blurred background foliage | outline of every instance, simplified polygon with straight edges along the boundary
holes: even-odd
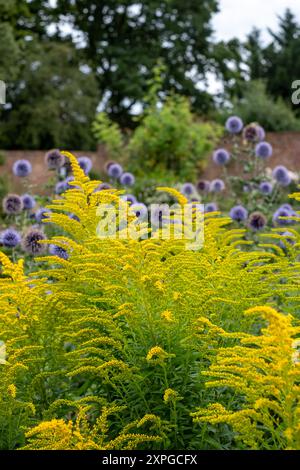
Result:
[[[214,40],[211,20],[218,11],[218,0],[207,0],[203,2],[172,0],[124,1],[60,0],[50,2],[45,0],[0,0],[0,79],[7,83],[7,104],[0,109],[0,149],[44,149],[58,147],[94,150],[98,141],[109,141],[106,131],[113,133],[108,151],[114,155],[126,147],[134,157],[141,149],[149,155],[149,160],[142,161],[148,167],[156,157],[158,144],[163,164],[170,168],[179,164],[179,158],[175,151],[177,133],[182,131],[184,138],[178,151],[182,157],[193,150],[194,155],[204,154],[207,149],[205,141],[211,132],[209,121],[224,121],[229,113],[238,113],[246,121],[258,121],[270,131],[299,130],[299,109],[291,104],[291,83],[300,77],[300,26],[292,12],[287,10],[281,18],[276,31],[271,31],[271,40],[267,44],[262,42],[260,30],[252,30],[244,43],[234,38],[227,42]],[[161,109],[154,109],[147,99],[156,64],[163,64],[160,85],[155,98],[164,105]],[[208,92],[208,82],[214,75],[222,85],[222,91],[214,96]],[[165,162],[166,149],[173,152],[167,157],[175,161]],[[151,139],[152,132],[158,132],[157,143]],[[177,124],[174,118],[175,112],[180,117]],[[108,119],[106,129],[102,119]],[[199,131],[199,123],[206,121]]]

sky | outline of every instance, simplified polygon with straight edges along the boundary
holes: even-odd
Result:
[[[235,36],[243,40],[254,26],[263,31],[262,37],[264,41],[268,42],[269,36],[266,28],[277,29],[278,20],[276,16],[283,14],[286,8],[290,8],[300,22],[300,0],[219,0],[220,12],[213,18],[213,25],[215,32],[215,38],[218,40],[228,40]]]

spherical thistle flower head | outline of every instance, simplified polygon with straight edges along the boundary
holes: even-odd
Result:
[[[129,172],[126,172],[122,174],[120,178],[120,183],[125,186],[133,186],[135,182],[135,178],[133,174]]]
[[[63,193],[67,190],[68,185],[66,181],[59,181],[55,186],[55,194],[59,195]]]
[[[264,181],[266,182],[261,182],[259,186],[259,191],[260,189],[261,194],[266,195],[271,195],[273,191],[273,186],[270,182]]]
[[[68,176],[64,181],[64,182],[66,185],[66,190],[73,189],[75,189],[75,186],[68,183],[75,181],[74,180],[74,176]]]
[[[210,186],[210,182],[206,180],[202,180],[202,179],[196,183],[196,187],[199,192],[205,192],[209,191]]]
[[[131,194],[124,194],[126,195],[122,195],[121,198],[123,200],[130,203],[132,205],[137,203],[137,200],[135,196]]]
[[[13,166],[13,172],[15,176],[22,177],[26,177],[30,175],[32,171],[32,167],[31,163],[27,160],[26,159],[22,159],[17,161],[16,161]]]
[[[184,194],[186,196],[190,196],[195,193],[195,188],[193,184],[191,183],[186,183],[182,185],[181,190],[182,194]]]
[[[38,223],[42,223],[46,218],[47,220],[47,215],[45,214],[49,214],[51,211],[49,209],[43,208],[39,208],[35,215],[35,218]]]
[[[24,210],[28,211],[33,209],[35,207],[36,203],[34,197],[28,194],[25,194],[21,196],[21,198],[23,205],[23,210]]]
[[[88,175],[91,170],[93,166],[92,161],[89,157],[85,156],[82,156],[78,158],[78,161],[79,165],[86,175]]]
[[[21,237],[19,233],[16,230],[12,229],[7,229],[1,233],[1,240],[4,247],[10,248],[14,248],[19,245],[21,241]]]
[[[250,193],[252,188],[250,184],[244,184],[243,187],[243,192],[246,193]]]
[[[284,187],[288,186],[291,182],[291,178],[289,172],[285,166],[281,165],[280,165],[276,167],[275,168],[272,173],[273,177],[277,182],[279,185]]]
[[[78,221],[76,222],[80,222],[80,220],[78,216],[74,214],[70,213],[72,214],[69,214],[69,217],[73,220]]]
[[[246,220],[248,216],[248,212],[247,209],[240,205],[236,205],[238,206],[235,206],[231,209],[229,214],[232,219],[238,222],[244,221]]]
[[[108,171],[111,165],[118,163],[113,160],[110,160],[106,162],[104,166],[104,170],[108,175]]]
[[[262,159],[266,159],[272,156],[273,150],[272,145],[267,142],[264,141],[257,144],[255,150],[255,155],[260,158]]]
[[[23,203],[21,197],[15,194],[9,194],[3,199],[3,203],[2,204],[4,213],[8,215],[15,215],[20,214],[23,208]]]
[[[213,154],[213,160],[215,164],[220,165],[222,166],[227,164],[230,160],[230,155],[228,151],[224,149],[220,148],[222,149],[217,149]]]
[[[155,204],[151,206],[151,222],[152,226],[157,227],[157,228],[169,222],[170,218],[170,213],[169,206],[166,204]]]
[[[244,128],[243,133],[243,138],[248,142],[254,142],[259,141],[259,129],[258,131],[259,126],[255,123],[251,123]]]
[[[65,163],[65,158],[58,149],[54,149],[49,151],[45,154],[45,162],[49,170],[57,170],[61,168]]]
[[[121,165],[117,163],[114,163],[110,165],[108,169],[108,175],[112,178],[120,178],[123,172],[123,169]]]
[[[219,179],[214,179],[216,180],[212,180],[210,184],[210,192],[220,192],[224,190],[225,190],[225,184],[223,180]]]
[[[264,131],[263,127],[259,126],[257,127],[258,137],[259,141],[264,141],[266,136],[265,129]]]
[[[111,185],[107,183],[104,182],[100,184],[95,190],[95,192],[98,192],[103,190],[107,190],[111,189]]]
[[[146,205],[142,203],[133,203],[130,207],[130,212],[133,212],[136,216],[137,218],[141,220],[145,220],[148,216],[148,210]]]
[[[240,133],[243,128],[243,123],[242,119],[237,116],[232,116],[228,118],[226,122],[225,127],[229,133],[230,132],[232,134],[236,134]]]
[[[249,226],[252,230],[257,231],[261,230],[265,227],[267,222],[266,218],[262,213],[257,211],[252,213],[249,218]]]
[[[282,207],[275,211],[275,212],[272,219],[274,224],[280,226],[292,225],[290,224],[294,221],[292,221],[288,219],[282,219],[282,217],[290,217],[292,214],[290,210],[286,209]]]
[[[218,211],[218,207],[216,203],[212,202],[211,203],[207,203],[205,206],[205,212],[207,213],[211,212],[215,212]]]
[[[286,249],[287,248],[286,244],[288,244],[292,246],[295,245],[296,241],[295,239],[295,235],[288,231],[286,231],[280,235],[285,238],[283,239],[285,240],[280,240],[279,245],[282,249]]]
[[[41,240],[46,240],[46,237],[43,231],[40,230],[35,228],[30,228],[24,235],[22,242],[22,244],[24,251],[31,255],[35,256],[36,255],[40,255],[46,252],[46,245],[39,242],[43,241]]]
[[[69,257],[67,250],[57,245],[53,244],[52,243],[49,247],[49,253],[54,256],[56,256],[65,260],[67,260]]]

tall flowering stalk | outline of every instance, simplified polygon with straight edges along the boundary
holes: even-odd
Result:
[[[236,439],[252,449],[264,448],[269,449],[300,449],[300,356],[299,352],[300,342],[300,326],[293,326],[293,318],[289,315],[284,315],[267,306],[250,308],[244,313],[248,316],[260,316],[268,323],[261,331],[260,335],[241,334],[239,344],[220,348],[208,371],[202,373],[210,379],[205,383],[208,388],[227,387],[235,393],[243,398],[238,408],[234,410],[225,408],[221,403],[212,403],[206,408],[202,408],[192,414],[194,421],[201,423],[205,422],[213,424],[227,423],[234,429]],[[238,336],[218,331],[225,340]]]

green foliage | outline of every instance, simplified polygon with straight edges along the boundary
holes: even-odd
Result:
[[[276,101],[267,93],[265,83],[261,81],[253,81],[245,84],[242,90],[242,97],[233,101],[234,105],[230,113],[240,116],[244,122],[258,122],[264,127],[270,131],[294,131],[300,129],[300,120],[296,118],[291,109],[280,97]]]
[[[272,41],[266,46],[261,46],[261,51],[260,55],[262,59],[260,69],[257,68],[253,60],[253,52],[250,54],[249,61],[252,78],[263,78],[266,82],[267,86],[267,90],[274,98],[281,97],[291,109],[292,108],[291,101],[291,85],[294,80],[298,80],[300,75],[300,57],[299,53],[300,43],[300,25],[294,15],[288,8],[282,17],[279,18],[279,26],[278,31],[271,31]]]
[[[104,144],[106,149],[108,153],[111,158],[119,158],[122,153],[123,147],[123,139],[121,131],[118,125],[112,121],[105,112],[100,112],[96,117],[92,125],[92,131],[95,138],[98,143]]]
[[[5,153],[0,151],[0,166],[3,166],[6,162],[6,157]]]
[[[196,111],[205,111],[211,106],[212,101],[208,94],[197,88],[197,83],[205,78],[211,54],[209,41],[212,33],[211,21],[212,15],[218,11],[218,1],[212,0],[202,2],[167,0],[160,1],[152,0],[138,3],[133,0],[122,2],[111,0],[102,1],[88,0],[76,0],[71,3],[67,0],[58,0],[57,8],[53,9],[53,19],[56,24],[62,15],[65,22],[71,25],[84,36],[86,44],[82,51],[87,62],[92,65],[97,77],[101,96],[107,96],[105,111],[124,128],[132,122],[132,109],[135,104],[143,101],[147,82],[158,59],[161,58],[166,67],[163,86],[164,91],[174,90],[175,92],[192,98]],[[187,70],[193,70],[193,76],[187,75]]]
[[[97,87],[93,76],[80,70],[80,63],[73,46],[67,43],[58,43],[54,42],[40,43],[29,41],[23,51],[22,66],[17,79],[8,92],[7,101],[12,103],[12,108],[1,109],[1,119],[0,128],[1,132],[0,143],[2,147],[11,148],[26,148],[30,149],[49,148],[63,146],[67,148],[92,148],[93,142],[90,126],[97,104]]]
[[[200,169],[205,165],[206,158],[212,149],[215,141],[220,135],[220,129],[209,123],[201,122],[197,122],[191,112],[188,100],[180,96],[172,95],[160,106],[151,106],[135,131],[128,146],[129,161],[133,171],[137,174],[141,174],[159,170],[163,173],[164,171],[168,171],[182,178],[191,178],[195,171],[195,168]]]
[[[65,248],[70,256],[67,260],[49,255],[38,260],[35,272],[24,275],[22,260],[14,264],[1,252],[0,305],[1,337],[7,348],[6,363],[0,365],[0,447],[4,449],[24,448],[29,449],[234,449],[242,447],[235,442],[236,432],[243,432],[238,420],[245,408],[249,416],[257,417],[258,428],[268,418],[268,438],[283,449],[296,440],[290,437],[297,433],[299,380],[296,374],[297,356],[291,356],[299,331],[290,327],[294,319],[281,313],[272,314],[269,328],[260,331],[268,317],[259,317],[259,311],[266,312],[281,298],[281,308],[287,313],[299,309],[299,263],[294,255],[299,254],[299,240],[291,248],[294,256],[279,250],[242,251],[245,230],[227,230],[228,219],[211,213],[204,220],[205,245],[197,251],[186,250],[186,239],[167,238],[146,239],[97,237],[99,203],[120,206],[119,193],[115,190],[94,192],[100,181],[90,181],[80,168],[75,158],[68,154],[74,173],[73,188],[54,200],[49,207],[52,211],[46,221],[64,231],[65,237],[56,236],[49,242]],[[277,394],[283,412],[283,425],[272,418]],[[297,408],[296,418],[285,426],[291,416],[290,390]],[[205,376],[216,377],[219,381],[207,389]],[[243,311],[263,304],[254,315],[243,315]],[[186,203],[185,197],[169,189],[182,205]],[[245,445],[251,448],[261,443],[247,438]],[[132,217],[118,212],[121,221],[131,221]],[[236,355],[244,357],[243,368],[236,363]],[[248,419],[244,422],[255,431],[256,424]],[[259,346],[258,355],[254,354],[252,344]],[[227,427],[220,427],[223,422],[233,426],[233,431]],[[262,395],[257,403],[256,399],[258,387]],[[70,212],[78,217],[80,221],[69,218]],[[267,345],[267,356],[261,345]],[[251,435],[262,435],[259,429]],[[223,374],[228,381],[222,383]]]
[[[8,182],[6,177],[4,176],[0,176],[0,197],[1,199],[5,197],[7,195],[8,191]]]

